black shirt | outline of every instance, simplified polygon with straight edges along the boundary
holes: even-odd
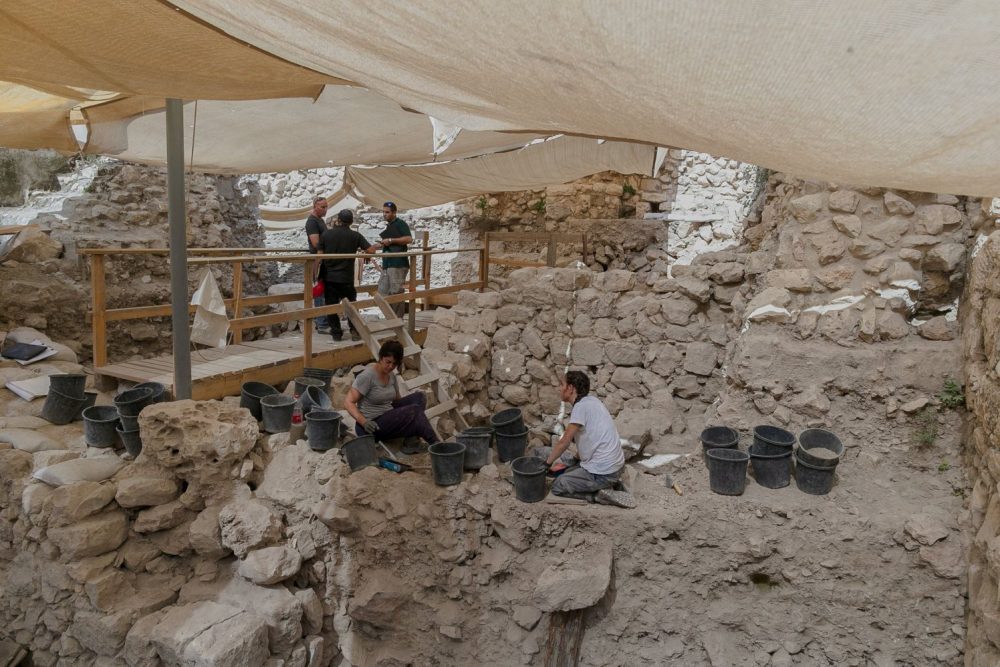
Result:
[[[308,237],[313,234],[322,235],[327,229],[326,225],[322,218],[311,214],[308,218],[305,224],[305,229],[307,237],[307,242],[310,254],[315,254],[319,251],[314,247]]]
[[[323,232],[320,239],[319,247],[324,254],[345,254],[368,249],[372,245],[359,233],[345,226],[335,226]],[[355,259],[327,259],[323,261],[325,273],[325,280],[329,282],[354,283],[354,277]]]

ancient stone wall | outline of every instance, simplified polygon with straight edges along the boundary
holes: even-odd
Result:
[[[41,330],[57,340],[75,341],[81,354],[89,357],[90,337],[87,315],[90,303],[89,266],[77,250],[84,248],[120,247],[131,248],[166,248],[168,243],[165,170],[105,160],[84,192],[66,199],[61,211],[40,214],[32,220],[42,231],[31,235],[31,243],[0,258],[0,277],[5,287],[0,298],[0,329],[25,325]],[[253,193],[235,188],[233,178],[193,175],[187,177],[188,247],[263,247],[263,234],[257,221]],[[107,260],[107,306],[113,308],[170,303],[168,257],[134,255]],[[147,355],[169,350],[168,319],[114,323],[109,326],[108,343],[112,358],[142,353]],[[244,294],[264,294],[273,277],[273,265],[262,264],[245,266]],[[229,264],[211,268],[225,296],[231,293],[232,273]],[[202,272],[196,269],[190,271],[189,288],[195,289]]]
[[[1000,533],[1000,453],[1000,319],[1000,233],[997,220],[1000,210],[989,211],[975,241],[963,306],[963,349],[965,360],[965,396],[970,415],[967,427],[965,453],[972,489],[968,504],[969,551],[967,637],[967,665],[978,667],[1000,663],[1000,600],[997,595],[1000,578],[1000,555],[996,547]]]

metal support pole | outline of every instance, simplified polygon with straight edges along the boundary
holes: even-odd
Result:
[[[174,366],[173,390],[175,399],[189,399],[192,395],[190,342],[189,334],[186,217],[184,158],[183,103],[178,99],[166,99],[166,112],[167,184],[172,314],[172,335]]]

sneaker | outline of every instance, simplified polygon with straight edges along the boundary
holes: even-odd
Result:
[[[331,333],[331,330],[329,326],[317,326],[316,328],[316,332],[322,334],[327,334]]]
[[[635,508],[637,504],[633,496],[628,492],[609,489],[603,489],[598,491],[595,497],[595,501],[600,504],[613,505],[619,507],[630,509]]]
[[[332,332],[331,336],[334,342],[339,342],[343,340],[343,333],[341,332]]]
[[[400,450],[403,454],[410,455],[419,454],[422,450],[421,440],[415,437],[405,438]]]

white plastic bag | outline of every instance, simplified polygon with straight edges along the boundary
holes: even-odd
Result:
[[[190,341],[215,347],[225,347],[229,328],[228,318],[223,297],[210,270],[206,267],[198,288],[192,297],[191,305],[196,306],[195,317],[191,330]]]

